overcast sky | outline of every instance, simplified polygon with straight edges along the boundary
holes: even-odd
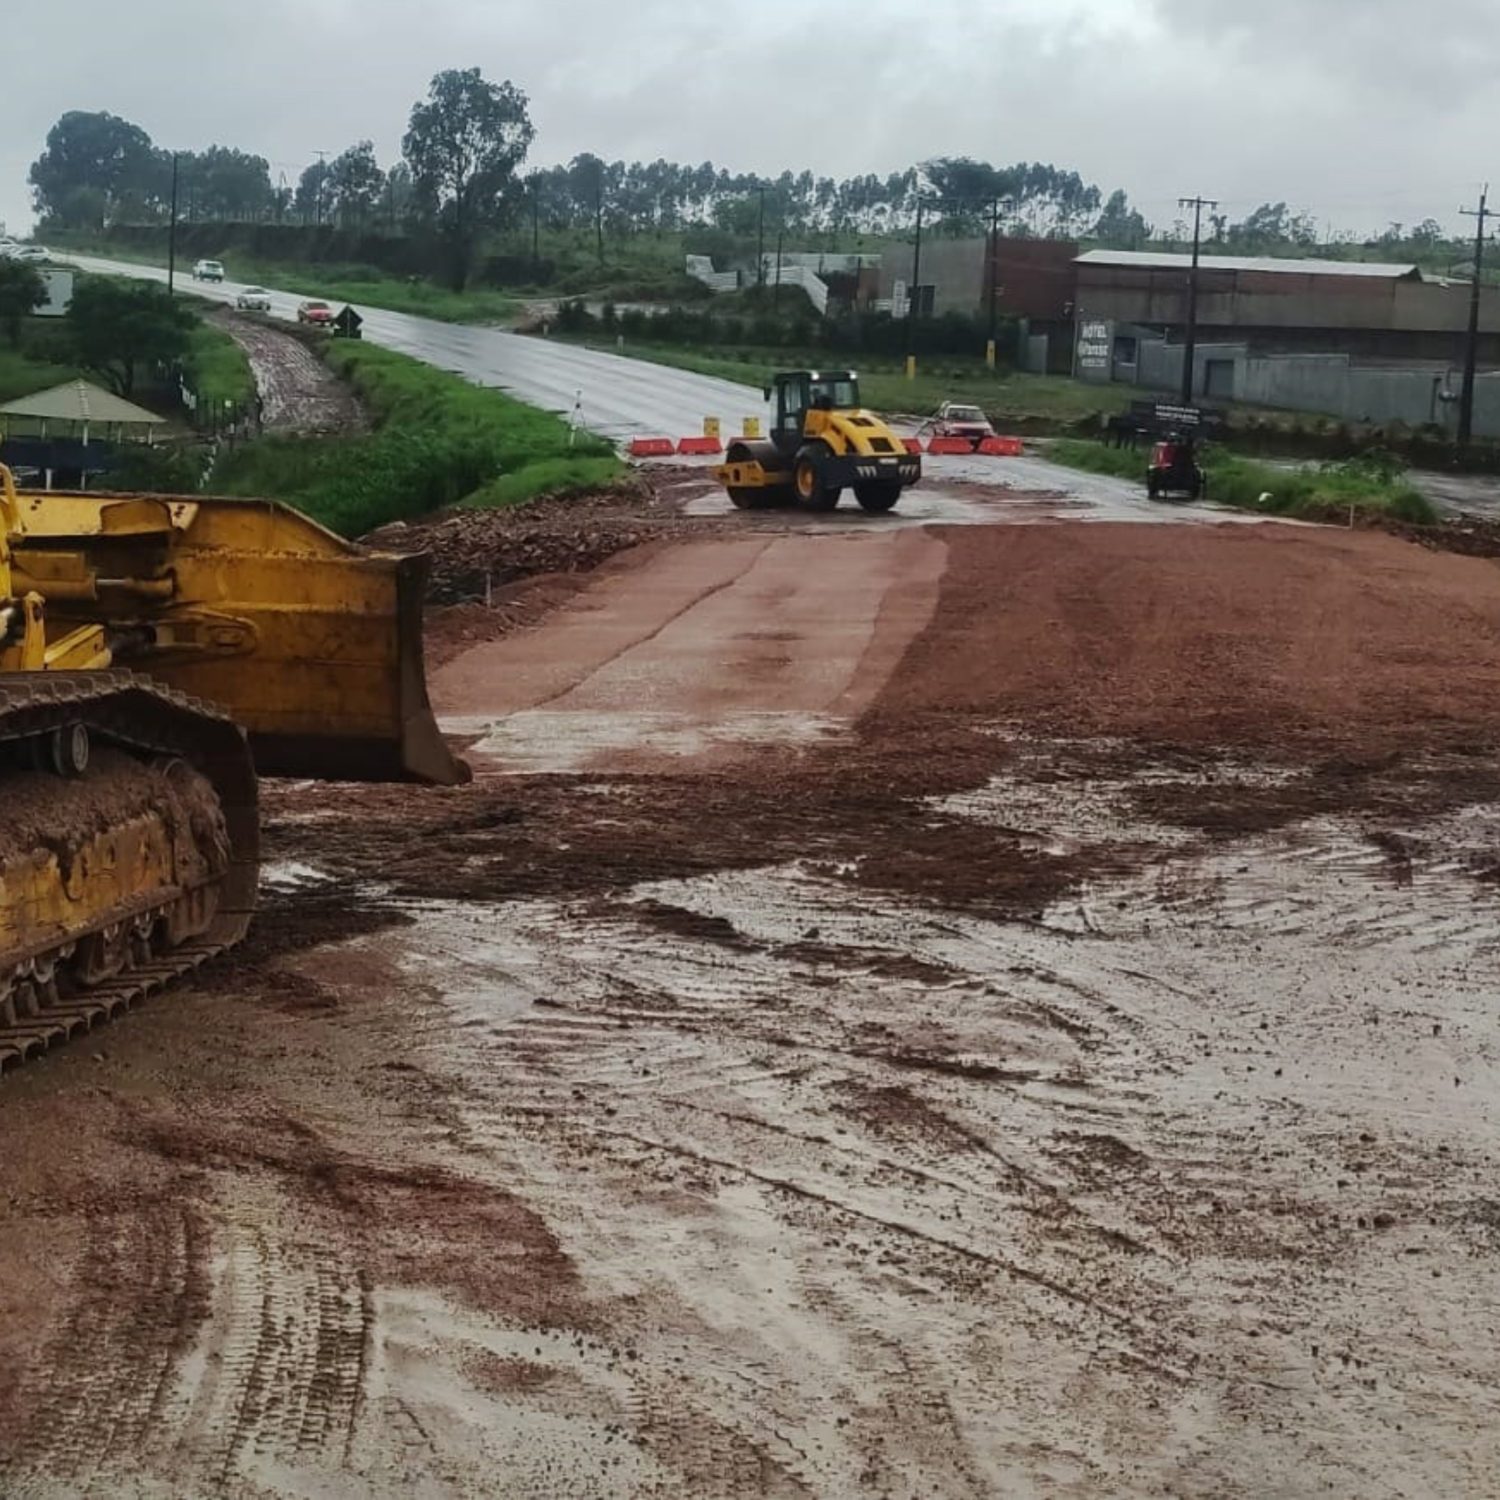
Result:
[[[547,165],[588,149],[608,158],[704,160],[755,173],[807,167],[820,174],[887,173],[934,154],[1053,161],[1108,189],[1123,186],[1153,222],[1170,223],[1179,194],[1215,195],[1235,218],[1265,200],[1283,200],[1337,227],[1365,231],[1431,216],[1450,226],[1492,171],[1500,182],[1500,0],[1450,0],[1423,8],[1405,0],[842,0],[444,0],[73,0],[53,5],[7,0],[6,75],[0,103],[0,216],[14,232],[30,224],[26,171],[63,110],[108,110],[141,124],[159,145],[193,148],[226,143],[263,155],[291,182],[315,154],[371,137],[384,165],[396,158],[408,111],[438,69],[478,65],[490,79],[509,78],[528,93],[538,133],[531,160]]]

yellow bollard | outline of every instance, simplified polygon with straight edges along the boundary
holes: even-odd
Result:
[[[742,436],[746,439],[759,439],[761,435],[761,421],[759,417],[748,416],[743,419]]]
[[[986,350],[986,365],[991,370],[996,369],[996,359],[997,355],[996,346],[996,341],[992,339],[987,341]]]
[[[915,379],[917,368],[917,361],[915,355],[908,355],[906,359],[906,367],[905,371],[906,379],[911,380]]]
[[[703,437],[708,438],[720,438],[720,420],[716,417],[705,417],[703,424]]]

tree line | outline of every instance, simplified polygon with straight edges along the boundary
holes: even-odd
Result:
[[[192,222],[296,222],[438,237],[453,284],[462,285],[484,235],[507,228],[589,231],[603,261],[605,236],[709,228],[739,236],[783,233],[795,237],[906,234],[922,212],[933,235],[982,234],[993,222],[1005,234],[1088,240],[1110,248],[1139,249],[1182,241],[1186,225],[1152,226],[1119,188],[1106,194],[1073,171],[1041,162],[997,165],[967,157],[936,157],[891,174],[837,178],[787,170],[774,177],[735,172],[714,164],[612,161],[584,152],[565,164],[522,170],[535,137],[526,94],[508,80],[494,84],[475,69],[441,71],[411,110],[399,160],[382,167],[368,138],[304,167],[294,184],[273,177],[266,158],[223,144],[174,152],[158,146],[140,126],[106,112],[70,111],[57,120],[29,174],[35,205],[45,227],[68,231],[164,222],[170,212],[175,168],[178,217]],[[1278,203],[1261,205],[1240,221],[1214,215],[1207,226],[1211,248],[1242,253],[1359,254],[1371,247],[1427,260],[1463,253],[1431,219],[1411,230],[1395,224],[1376,240],[1322,236],[1315,221]]]
[[[267,158],[225,145],[173,152],[156,145],[142,127],[107,112],[68,111],[54,125],[29,173],[36,210],[46,224],[69,229],[164,221],[169,212],[176,155],[179,216],[186,220],[330,223],[346,228],[427,223],[456,194],[458,212],[507,208],[513,217],[533,212],[552,229],[604,227],[615,232],[712,227],[743,234],[765,222],[796,233],[890,233],[912,227],[920,195],[933,205],[936,221],[988,222],[989,205],[997,203],[1003,229],[1039,236],[1071,236],[1095,231],[1146,237],[1151,229],[1118,190],[1107,199],[1077,174],[1042,162],[999,167],[965,158],[937,158],[884,176],[869,174],[837,179],[805,170],[764,177],[703,163],[609,161],[587,152],[564,164],[518,173],[534,135],[525,95],[509,83],[487,84],[476,69],[437,74],[427,99],[414,105],[401,160],[382,168],[368,138],[305,166],[294,184],[275,179]],[[468,159],[482,192],[440,179],[453,156]]]

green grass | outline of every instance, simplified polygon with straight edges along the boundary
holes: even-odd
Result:
[[[235,281],[249,281],[280,290],[323,298],[331,302],[378,308],[454,323],[506,323],[515,317],[520,305],[514,297],[487,288],[456,292],[427,281],[407,281],[362,268],[261,265],[240,261],[226,264],[226,271]]]
[[[988,370],[982,359],[936,356],[919,358],[917,378],[907,381],[901,361],[825,350],[749,349],[714,352],[627,340],[623,353],[632,357],[760,388],[776,369],[854,367],[859,373],[863,400],[872,409],[889,414],[929,416],[946,400],[978,403],[998,426],[1040,424],[1070,425],[1123,410],[1136,393],[1125,387],[1089,385],[1068,378]],[[615,345],[594,338],[593,346],[613,350]]]
[[[1376,455],[1313,467],[1286,468],[1257,462],[1220,449],[1210,449],[1202,460],[1208,479],[1208,499],[1235,508],[1314,521],[1346,520],[1352,510],[1418,525],[1436,524],[1438,517],[1433,505],[1403,478],[1400,467]],[[1081,470],[1144,482],[1146,454],[1083,440],[1061,439],[1050,444],[1046,455],[1055,462]]]
[[[360,394],[375,421],[373,434],[346,438],[264,438],[226,454],[214,472],[213,486],[227,493],[263,495],[287,501],[342,534],[353,537],[392,520],[412,518],[453,504],[506,505],[606,483],[624,470],[608,443],[580,431],[570,448],[568,427],[560,418],[397,353],[369,344],[339,342],[328,345],[324,357]]]
[[[1059,439],[1047,444],[1046,455],[1051,461],[1086,472],[1143,481],[1147,460],[1144,451],[1115,448],[1095,441],[1075,439]]]
[[[196,391],[208,410],[222,410],[225,406],[244,407],[253,403],[256,390],[253,374],[245,354],[229,335],[219,328],[207,323],[201,323],[193,331],[187,358]]]
[[[255,260],[227,249],[210,257],[189,256],[178,263],[178,284],[185,293],[194,290],[190,267],[197,258],[220,258],[228,279],[335,302],[374,307],[456,323],[509,323],[521,307],[517,297],[491,289],[475,288],[458,293],[428,280],[396,277],[367,266],[293,264]],[[79,254],[164,268],[165,255],[109,242],[64,235],[58,242],[65,258],[69,248]]]
[[[20,351],[6,347],[0,347],[0,402],[5,402],[49,388],[78,377],[80,371],[68,365],[30,358]]]

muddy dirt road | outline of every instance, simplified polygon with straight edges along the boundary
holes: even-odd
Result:
[[[247,356],[260,400],[260,419],[263,431],[279,434],[338,434],[365,431],[367,418],[351,389],[301,340],[258,319],[223,311],[210,314],[211,320],[231,336]]]
[[[248,947],[167,999],[5,1083],[0,1235],[0,1492],[32,1495],[961,1497],[1489,1496],[1500,1468],[1499,1012],[1494,1002],[1500,830],[1500,572],[1493,561],[1431,553],[1389,537],[1282,527],[1039,524],[849,530],[706,518],[643,538],[585,577],[515,583],[493,628],[468,637],[474,604],[435,616],[437,705],[479,771],[462,789],[268,787],[266,907]],[[440,550],[462,574],[464,538]]]

